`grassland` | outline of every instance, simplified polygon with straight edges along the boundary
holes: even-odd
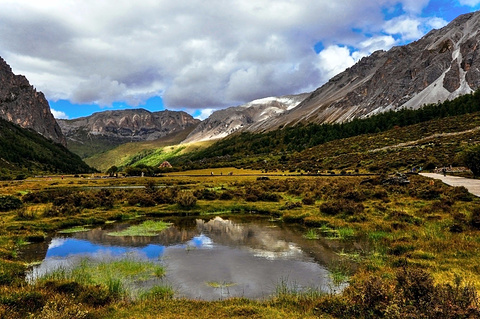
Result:
[[[236,170],[232,176],[209,170],[177,173],[154,179],[140,178],[99,179],[71,177],[2,182],[2,195],[21,199],[21,206],[1,213],[0,236],[0,315],[6,317],[67,318],[190,318],[231,318],[306,318],[397,317],[408,316],[413,318],[442,316],[446,318],[473,317],[480,314],[476,294],[480,287],[480,199],[472,196],[462,188],[452,188],[413,174],[408,185],[383,184],[384,177],[341,176],[323,177],[270,175],[270,180],[258,180],[253,171]],[[339,241],[352,241],[356,243],[350,250],[336,249],[340,260],[327,266],[338,281],[348,279],[350,286],[340,295],[324,295],[317,292],[302,292],[280,290],[269,299],[262,301],[239,299],[209,302],[173,298],[169,289],[159,288],[136,300],[118,292],[118,281],[83,281],[73,276],[49,278],[31,285],[24,283],[25,264],[19,254],[23,245],[44,240],[48,233],[77,226],[98,225],[131,218],[162,217],[181,213],[202,216],[241,214],[261,214],[279,218],[285,223],[300,223],[308,227],[306,235],[311,241],[322,235],[334,250]],[[145,187],[125,190],[100,187],[125,185]],[[184,202],[185,196],[196,200]]]
[[[188,153],[194,152],[213,143],[211,142],[203,142],[184,144],[178,144],[180,141],[176,139],[172,140],[166,139],[160,139],[155,141],[135,142],[123,144],[113,149],[100,153],[94,155],[85,159],[87,164],[103,172],[104,172],[110,167],[114,165],[121,168],[130,165],[145,164],[151,166],[158,166],[164,161]]]

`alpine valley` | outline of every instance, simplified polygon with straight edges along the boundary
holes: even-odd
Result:
[[[406,109],[418,109],[425,105],[446,101],[476,91],[480,85],[480,61],[479,48],[480,11],[460,16],[443,28],[432,31],[419,40],[404,46],[395,47],[387,51],[377,51],[336,76],[313,92],[287,96],[263,98],[240,106],[231,107],[213,112],[208,118],[199,123],[184,114],[180,115],[183,120],[179,126],[151,130],[151,116],[144,110],[134,110],[98,113],[86,118],[59,122],[69,141],[69,147],[93,166],[104,169],[109,159],[118,155],[113,156],[104,151],[126,141],[152,140],[172,130],[178,133],[183,126],[186,131],[171,142],[186,146],[201,142],[202,148],[225,138],[231,138],[233,143],[240,134],[258,134],[309,124],[340,123],[369,118],[378,114]],[[141,160],[145,157],[147,162],[158,164],[163,160],[175,158],[186,153],[179,150],[169,155],[167,151],[155,162],[155,155],[141,147],[141,155],[130,148],[121,150],[125,161],[115,163],[121,166],[134,165],[133,158]],[[211,150],[188,157],[198,160],[219,154]],[[297,151],[316,145],[311,143],[297,143]],[[104,140],[108,147],[98,147],[98,140]],[[150,124],[138,120],[149,115]],[[222,155],[235,155],[222,147]],[[266,152],[271,153],[272,149],[266,148]],[[183,157],[177,163],[187,160]],[[254,136],[248,135],[253,142]],[[164,114],[176,114],[169,111]],[[85,145],[79,149],[79,144]]]
[[[433,30],[414,43],[371,54],[311,92],[285,92],[284,96],[268,97],[215,111],[203,122],[182,111],[151,112],[143,109],[110,110],[71,120],[56,120],[43,93],[37,91],[24,76],[14,74],[8,64],[0,58],[0,318],[127,318],[307,318],[311,319],[380,318],[480,318],[480,54],[480,11],[462,15],[441,29]],[[86,26],[85,11],[69,17],[62,9],[62,29],[70,18],[81,28],[56,32],[59,26],[49,20],[59,3],[44,9],[37,0],[33,12],[17,11],[36,33],[2,33],[1,43],[16,36],[27,52],[44,47],[29,44],[39,36],[48,49],[38,54],[58,55],[51,43],[62,42],[61,53],[70,56],[69,46],[80,46],[86,56],[73,55],[76,61],[85,61],[96,47],[106,48],[117,72],[125,65],[109,54],[114,42],[126,47],[120,36],[107,43],[93,37],[64,41],[73,30],[76,36],[106,26],[117,35],[133,30],[130,40],[143,56],[134,62],[150,68],[151,58],[159,53],[144,46],[147,33],[176,37],[192,25],[190,15],[174,16],[176,32],[165,29],[161,15],[162,29],[134,29],[133,24],[149,24],[143,0],[128,6],[139,15],[128,16],[124,2],[92,1],[85,8],[112,7],[116,10],[94,16],[98,23]],[[164,11],[171,5],[205,9],[207,2],[179,1],[149,2]],[[267,3],[279,8],[294,1],[250,1],[256,11]],[[21,57],[39,73],[48,64],[26,55]],[[35,10],[49,13],[47,23],[31,20]],[[209,73],[200,68],[190,80],[198,81]],[[96,85],[95,90],[110,97],[109,87]],[[2,5],[0,29],[7,25]],[[271,24],[260,10],[263,28]],[[215,49],[202,40],[192,45]],[[90,70],[79,62],[78,68],[89,76]],[[54,60],[57,70],[72,73]],[[226,9],[217,11],[235,22]],[[170,57],[179,52],[164,47]],[[12,7],[29,1],[11,1]],[[241,36],[253,30],[237,29]],[[127,87],[115,82],[114,90]],[[218,16],[207,16],[208,25]],[[150,84],[151,77],[137,76]],[[69,1],[63,9],[80,2]],[[218,29],[208,35],[219,36]],[[120,54],[131,57],[127,49]],[[120,20],[108,20],[117,14]],[[81,101],[95,98],[92,94]]]

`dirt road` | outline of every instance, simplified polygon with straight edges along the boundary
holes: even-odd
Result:
[[[476,196],[480,197],[480,180],[453,176],[444,176],[440,174],[432,173],[420,173],[420,175],[431,178],[435,179],[439,179],[446,184],[452,186],[464,186],[471,193]]]

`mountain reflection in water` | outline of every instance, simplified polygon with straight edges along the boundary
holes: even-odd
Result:
[[[231,297],[264,298],[272,295],[279,284],[289,284],[300,290],[311,288],[327,292],[342,289],[333,285],[328,272],[320,263],[333,259],[334,253],[318,241],[308,241],[302,236],[303,231],[286,226],[278,227],[263,219],[244,220],[238,221],[216,217],[207,221],[200,219],[186,221],[172,220],[174,225],[155,236],[134,237],[128,236],[123,237],[109,236],[110,232],[125,229],[129,224],[110,225],[84,232],[52,238],[47,248],[43,245],[32,245],[23,252],[25,259],[43,259],[41,264],[34,267],[26,279],[32,281],[60,267],[73,267],[84,258],[102,261],[126,257],[126,256],[158,262],[166,267],[166,282],[173,286],[178,296],[194,299],[213,300]]]

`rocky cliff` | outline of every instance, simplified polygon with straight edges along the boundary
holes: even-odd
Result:
[[[0,57],[0,117],[6,120],[14,123],[22,127],[31,129],[39,133],[45,137],[66,146],[66,140],[52,114],[48,103],[42,92],[37,92],[35,88],[29,84],[28,80],[23,75],[15,75],[8,64]]]
[[[92,155],[106,150],[124,143],[155,140],[186,129],[191,129],[201,121],[184,112],[170,111],[151,112],[143,109],[131,109],[127,110],[121,110],[107,111],[95,113],[89,116],[70,120],[57,120],[67,139],[68,148],[82,157],[88,157]]]
[[[184,142],[202,141],[222,138],[240,130],[251,129],[255,128],[261,130],[264,123],[268,123],[268,120],[296,106],[305,98],[310,94],[295,95],[279,97],[272,97],[256,100],[241,106],[227,108],[213,112],[208,118],[200,123],[190,134]],[[259,128],[256,126],[260,123],[262,123]]]
[[[258,126],[264,129],[275,129],[284,125],[291,125],[301,122],[340,122],[400,108],[418,108],[425,104],[441,102],[477,90],[480,86],[480,56],[479,52],[480,36],[480,11],[460,16],[442,29],[433,30],[421,39],[408,45],[395,47],[388,51],[378,51],[362,59],[355,65],[334,77],[327,83],[316,90],[299,105]]]
[[[127,141],[135,141],[154,140],[167,135],[171,133],[179,131],[201,122],[184,112],[168,111],[152,112],[142,109],[134,109],[132,110],[121,110],[107,111],[95,113],[90,116],[69,120],[57,120],[61,128],[68,139],[76,139],[78,132],[83,131],[90,135],[100,135],[123,139]]]

